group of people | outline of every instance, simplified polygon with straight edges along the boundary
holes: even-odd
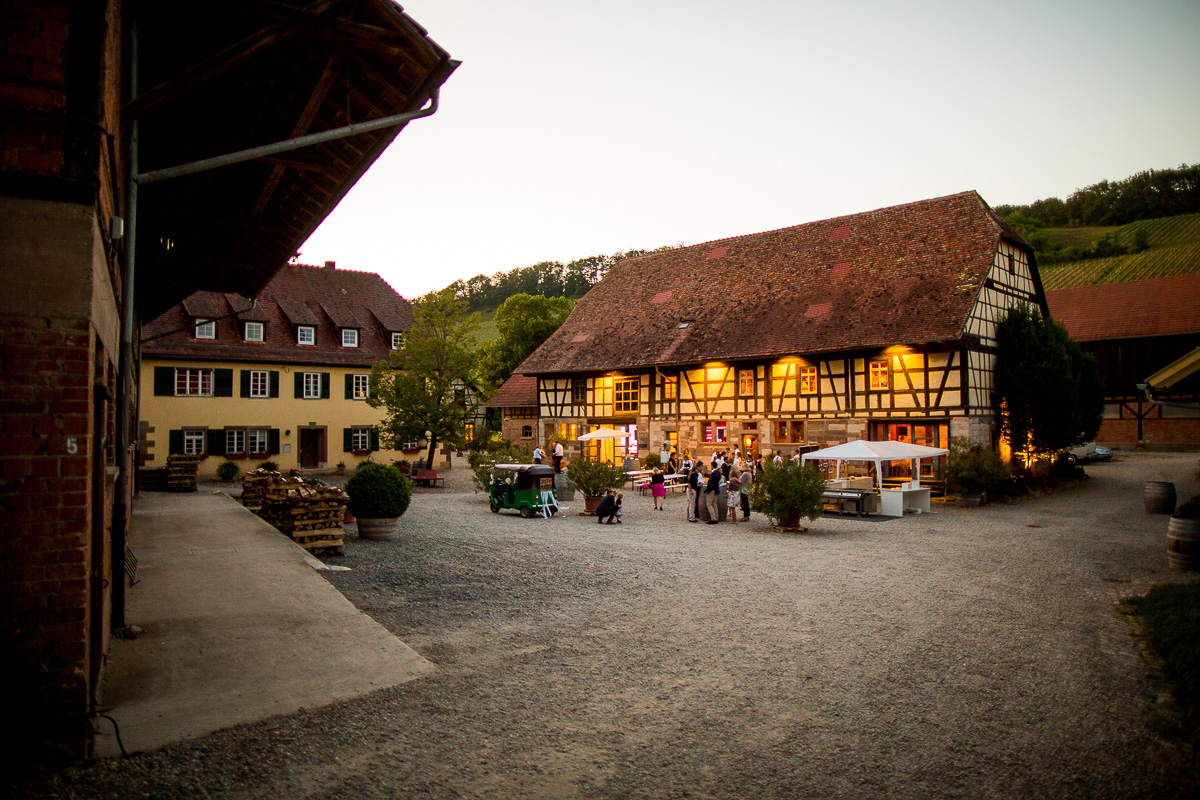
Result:
[[[552,453],[554,473],[558,474],[562,472],[562,463],[564,455],[564,449],[561,441],[548,443]],[[543,464],[546,456],[545,451],[538,444],[533,451],[533,463],[538,464]]]
[[[750,512],[749,493],[755,474],[762,466],[743,456],[737,447],[731,454],[727,451],[714,452],[710,461],[694,460],[689,450],[685,449],[682,457],[677,460],[675,451],[669,451],[666,472],[658,467],[653,470],[649,483],[655,510],[665,510],[666,476],[672,474],[686,475],[687,493],[686,519],[690,522],[699,522],[701,517],[700,504],[703,500],[708,511],[709,525],[719,522],[719,498],[722,487],[726,490],[728,515],[731,522],[736,523],[740,509],[743,521],[749,519]]]

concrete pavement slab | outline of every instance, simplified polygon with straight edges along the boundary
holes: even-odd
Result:
[[[149,750],[232,726],[352,698],[429,674],[435,667],[351,603],[310,566],[308,553],[238,503],[222,493],[173,494],[145,493],[135,499],[130,543],[140,562],[137,584],[128,590],[126,621],[146,631],[134,640],[113,639],[101,702],[102,711],[117,720],[125,749],[130,752]],[[96,742],[97,755],[112,756],[121,753],[111,725],[102,720]]]

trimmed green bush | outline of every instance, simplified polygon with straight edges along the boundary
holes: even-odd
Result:
[[[271,460],[268,460],[261,463],[258,468],[269,471],[279,471],[279,467],[278,463]]]
[[[644,460],[644,468],[647,469],[662,468],[662,461],[659,453],[649,453]]]
[[[216,471],[217,477],[223,481],[231,481],[235,479],[241,474],[241,470],[238,464],[230,460],[225,460],[219,464]]]
[[[826,484],[814,464],[802,464],[787,458],[783,464],[765,463],[763,469],[758,471],[750,490],[750,504],[753,509],[765,514],[777,525],[796,525],[802,515],[812,521],[817,518],[823,511],[822,497]]]
[[[356,517],[371,519],[400,517],[406,512],[411,500],[411,484],[406,476],[390,466],[373,462],[362,462],[346,482],[345,490],[349,498],[349,511]]]

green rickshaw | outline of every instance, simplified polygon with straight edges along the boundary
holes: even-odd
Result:
[[[495,513],[502,509],[519,509],[522,516],[528,518],[543,514],[543,507],[550,515],[558,511],[557,501],[553,488],[554,471],[550,466],[539,464],[496,464],[492,470],[489,496],[491,512]]]

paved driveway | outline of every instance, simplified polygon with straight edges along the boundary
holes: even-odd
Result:
[[[1118,598],[1158,582],[1188,578],[1167,568],[1164,517],[1145,514],[1141,494],[1145,480],[1173,480],[1184,498],[1195,492],[1196,454],[1138,455],[1088,468],[1093,480],[1074,490],[1025,502],[878,522],[822,518],[804,535],[774,534],[761,517],[735,527],[686,524],[680,497],[668,498],[666,512],[652,511],[650,498],[626,495],[626,524],[609,526],[578,516],[546,521],[491,514],[481,496],[454,489],[419,491],[394,543],[348,541],[344,572],[329,577],[352,601],[439,667],[432,676],[349,703],[289,715],[124,762],[70,773],[51,788],[65,796],[116,797],[147,791],[171,797],[631,797],[812,798],[1049,797],[1114,798],[1173,796],[1183,773],[1177,749],[1148,730],[1144,708],[1152,699],[1127,623],[1113,612]]]

